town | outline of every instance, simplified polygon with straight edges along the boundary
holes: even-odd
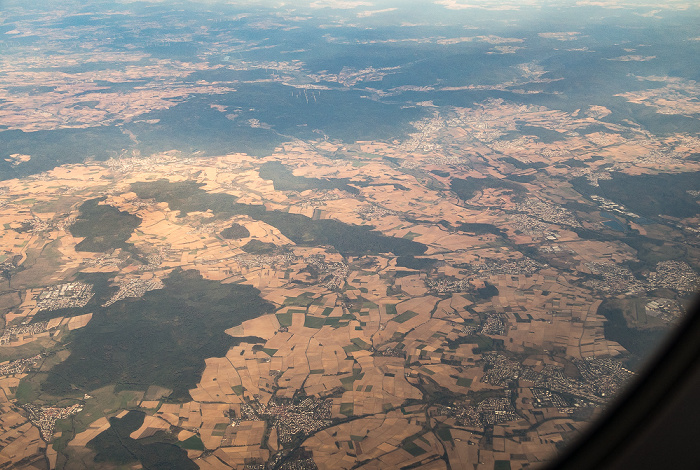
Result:
[[[94,294],[92,293],[93,285],[81,282],[72,282],[50,287],[42,291],[37,298],[37,307],[41,310],[55,310],[67,308],[76,308],[85,306]]]

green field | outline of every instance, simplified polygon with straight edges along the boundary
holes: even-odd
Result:
[[[339,412],[349,417],[353,415],[354,408],[354,404],[352,403],[341,403]]]
[[[289,297],[285,298],[284,303],[285,306],[295,306],[307,308],[309,306],[314,302],[313,293],[305,292],[296,297]]]
[[[15,392],[15,396],[17,400],[21,403],[28,403],[34,400],[37,394],[34,392],[30,383],[26,381],[20,381],[20,382]]]
[[[421,447],[416,444],[412,441],[408,441],[401,446],[403,450],[407,451],[409,453],[414,457],[417,457],[426,453],[426,451]]]
[[[364,377],[364,373],[362,373],[357,369],[353,369],[353,374],[350,376],[341,378],[340,381],[347,392],[353,390],[353,384],[355,380],[360,380]]]
[[[395,321],[399,323],[403,323],[419,315],[415,312],[410,310],[407,310],[407,311],[403,313],[392,318],[392,321]]]
[[[465,378],[461,377],[459,378],[458,378],[456,383],[458,386],[467,387],[471,386],[473,380],[469,378]]]
[[[189,438],[185,440],[178,443],[181,448],[188,450],[195,450],[204,451],[205,449],[204,445],[201,439],[198,435],[194,435]]]
[[[359,338],[352,338],[351,341],[352,343],[361,349],[366,350],[367,350],[372,346]]]
[[[284,313],[277,313],[276,315],[277,319],[280,324],[281,327],[288,327],[292,325],[292,314],[291,312],[288,312]]]
[[[304,326],[308,328],[320,329],[321,328],[325,325],[326,319],[327,318],[308,316],[308,314],[305,318]]]

